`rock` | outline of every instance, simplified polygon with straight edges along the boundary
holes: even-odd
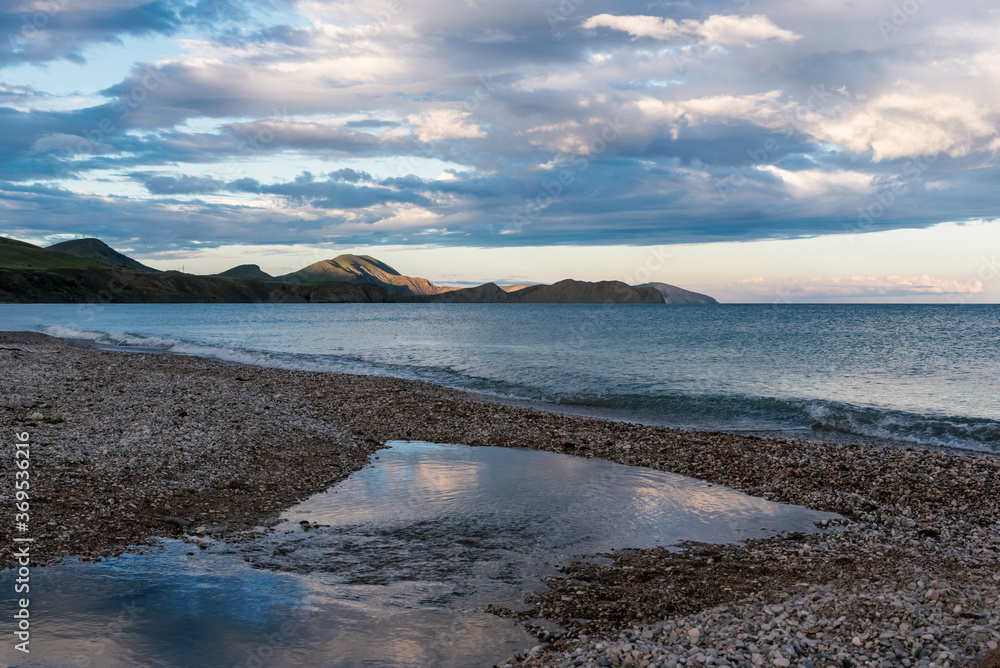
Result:
[[[182,518],[169,516],[155,516],[156,519],[164,523],[184,529],[190,526],[191,522]]]
[[[984,658],[977,668],[1000,668],[1000,651],[993,649]]]

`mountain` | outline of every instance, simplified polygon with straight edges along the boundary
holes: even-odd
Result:
[[[78,252],[99,253],[99,259],[63,252],[64,244],[43,248],[27,243],[0,237],[0,302],[15,303],[231,303],[388,302],[396,300],[388,291],[378,285],[343,283],[308,285],[292,285],[262,280],[216,276],[199,276],[173,271],[163,272],[134,269],[142,265],[100,244],[70,244],[67,248]]]
[[[424,300],[439,303],[507,303],[511,300],[509,294],[494,283],[487,283],[476,287],[455,289],[427,298]]]
[[[279,281],[298,284],[330,282],[358,282],[379,285],[393,294],[404,296],[424,296],[437,294],[440,290],[427,279],[404,276],[388,265],[370,256],[359,256],[351,254],[338,255],[333,260],[325,260],[317,262],[297,271],[277,278]]]
[[[619,281],[586,282],[567,279],[551,285],[533,285],[517,290],[508,292],[492,282],[476,287],[457,290],[427,298],[426,301],[453,303],[637,303],[664,304],[664,299],[654,287],[634,287]]]
[[[679,305],[717,305],[718,301],[709,296],[702,294],[690,291],[668,284],[656,282],[652,282],[643,284],[637,287],[651,287],[657,289],[662,295],[666,304]]]
[[[84,238],[71,240],[48,246],[46,250],[51,250],[101,262],[109,266],[124,268],[139,272],[155,273],[159,271],[143,264],[116,251],[100,240],[95,238]]]
[[[634,287],[620,281],[609,281],[589,282],[566,279],[551,285],[535,285],[508,293],[511,300],[520,303],[648,303],[661,304],[665,301],[662,296],[656,289],[647,287]]]
[[[0,302],[15,303],[320,303],[393,302],[395,297],[379,286],[359,283],[333,283],[306,285],[291,285],[267,281],[186,274],[179,272],[136,272],[105,266],[85,269],[16,270],[0,267]]]
[[[500,286],[490,283],[470,288],[438,287],[426,279],[406,276],[371,256],[341,255],[280,277],[272,277],[255,264],[241,265],[220,274],[205,276],[154,270],[114,250],[98,239],[78,239],[44,248],[0,236],[0,302],[35,303],[246,303],[409,302],[465,303],[633,303],[716,304],[713,298],[661,283],[633,286],[617,281],[586,282],[567,279],[551,285]]]
[[[268,281],[276,280],[274,277],[261,270],[258,264],[243,264],[215,275],[222,277]]]
[[[97,261],[65,253],[44,248],[16,240],[0,237],[0,267],[15,270],[85,269],[101,268],[107,265]]]

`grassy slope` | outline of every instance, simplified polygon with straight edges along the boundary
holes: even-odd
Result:
[[[0,236],[0,268],[26,270],[85,269],[94,269],[107,268],[106,264],[97,261],[43,248],[27,243],[6,238]]]

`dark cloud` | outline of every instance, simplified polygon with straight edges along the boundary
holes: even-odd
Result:
[[[223,192],[281,196],[292,203],[307,203],[314,208],[327,209],[341,208],[346,209],[364,208],[393,202],[426,205],[430,205],[430,199],[412,189],[354,185],[360,181],[371,181],[370,175],[351,169],[341,169],[327,175],[327,180],[319,180],[308,171],[299,174],[293,181],[284,183],[264,184],[256,179],[247,177],[228,182],[211,176],[171,175],[141,172],[129,174],[131,178],[141,183],[152,195],[206,195]]]
[[[874,4],[793,6],[777,0],[756,0],[745,9],[730,0],[657,4],[635,0],[541,5],[530,0],[488,4],[431,0],[390,10],[379,1],[304,3],[297,21],[293,1],[163,0],[141,3],[106,0],[85,6],[71,3],[30,39],[7,40],[0,48],[0,65],[66,58],[80,62],[87,47],[133,35],[198,34],[188,53],[156,63],[136,63],[126,78],[98,92],[107,100],[88,107],[55,104],[42,85],[0,85],[0,178],[8,225],[60,229],[71,220],[101,220],[94,233],[118,234],[139,219],[157,242],[183,248],[187,240],[260,243],[336,239],[343,241],[491,245],[594,243],[667,243],[793,237],[925,226],[944,221],[1000,216],[995,196],[1000,140],[1000,58],[990,28],[1000,29],[1000,16],[985,0],[942,6],[919,2],[920,11],[886,33],[893,9]],[[95,169],[125,175],[146,187],[146,198],[101,198],[71,193],[73,179],[93,178]],[[266,180],[220,177],[232,164],[299,161],[332,166]],[[684,35],[643,33],[644,15],[684,22]],[[25,15],[0,9],[0,33],[20,30]],[[217,202],[249,201],[264,195],[273,209]],[[585,21],[602,13],[618,18],[585,30]],[[447,163],[441,176],[428,178],[427,164]]]
[[[372,181],[371,175],[365,172],[348,168],[344,168],[327,174],[330,179],[342,180],[353,183],[361,181]]]
[[[86,62],[84,50],[90,45],[119,43],[124,36],[174,35],[185,28],[199,27],[207,30],[224,32],[233,24],[253,24],[254,10],[279,9],[290,4],[271,0],[155,0],[137,3],[131,0],[109,0],[93,3],[66,0],[40,9],[14,5],[0,10],[0,35],[6,36],[0,43],[0,67],[64,59],[81,64]],[[274,28],[262,28],[257,32],[265,32]]]
[[[332,175],[330,179],[323,181],[316,180],[307,172],[291,182],[278,184],[262,184],[255,179],[249,178],[240,179],[227,184],[226,189],[233,192],[278,195],[298,203],[309,203],[312,207],[324,209],[352,209],[369,207],[393,202],[415,204],[426,206],[432,204],[428,198],[418,193],[381,187],[359,186],[345,183]]]
[[[124,35],[174,34],[183,23],[178,15],[178,3],[172,0],[154,0],[143,4],[123,3],[119,6],[99,6],[94,9],[76,8],[74,3],[65,3],[62,10],[16,11],[0,10],[0,33],[7,37],[0,42],[0,67],[29,62],[42,62],[63,58],[76,62],[84,62],[83,48],[89,44],[105,42],[116,42]]]
[[[351,128],[376,128],[397,127],[401,124],[399,122],[375,119],[364,119],[349,121],[344,126]]]
[[[225,181],[209,177],[200,177],[184,175],[178,177],[143,173],[131,174],[131,176],[142,183],[151,194],[158,195],[178,195],[195,194],[202,195],[217,192],[225,186]]]

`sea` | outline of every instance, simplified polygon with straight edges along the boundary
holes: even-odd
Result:
[[[194,355],[261,366],[417,379],[550,409],[694,429],[864,442],[885,441],[914,445],[1000,452],[1000,305],[723,305],[707,307],[675,307],[659,305],[493,304],[126,304],[42,305],[0,304],[0,329],[39,331],[112,349]]]

